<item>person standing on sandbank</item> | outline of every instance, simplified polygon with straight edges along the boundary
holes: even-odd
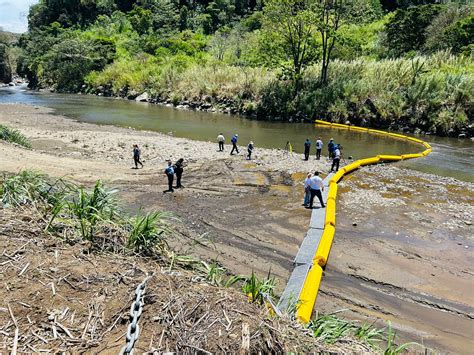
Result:
[[[248,152],[247,159],[250,160],[251,160],[251,156],[254,149],[254,145],[253,141],[250,141],[247,147]]]
[[[304,160],[307,161],[308,161],[310,152],[311,142],[309,138],[307,138],[304,144]]]
[[[312,176],[312,174],[310,173],[308,173],[306,178],[304,182],[304,201],[303,205],[304,207],[308,207],[309,205],[311,193],[310,190],[310,180]]]
[[[174,172],[175,174],[174,169],[171,161],[168,161],[168,165],[165,170],[164,172],[168,179],[168,190],[162,191],[165,192],[174,192],[173,188]]]
[[[335,147],[334,139],[332,137],[329,141],[328,146],[329,159],[333,158],[333,154]]]
[[[219,152],[223,152],[224,151],[224,147],[225,137],[224,138],[223,133],[221,133],[217,136],[217,140],[219,148]]]
[[[316,160],[320,160],[322,148],[323,146],[323,142],[319,136],[316,142]]]
[[[237,145],[238,138],[238,134],[236,134],[232,137],[231,141],[233,146],[231,151],[230,154],[231,155],[233,155],[233,152],[236,151],[238,155],[239,153],[239,151]]]
[[[336,147],[335,145],[335,149],[333,153],[333,160],[331,168],[331,172],[336,171],[336,173],[339,169],[340,161],[342,154],[341,150],[342,150],[343,147],[341,145],[337,145]],[[335,171],[334,169],[335,167]]]
[[[134,144],[133,147],[133,157],[135,165],[135,169],[138,169],[138,163],[143,169],[143,165],[141,161],[140,160],[141,151],[137,144]]]
[[[183,188],[182,183],[181,185],[181,180],[184,169],[184,160],[185,159],[181,158],[174,164],[173,168],[176,175],[176,188]]]
[[[322,196],[322,191],[324,191],[324,186],[323,181],[319,176],[319,171],[315,171],[314,176],[310,178],[309,184],[310,190],[310,199],[309,206],[308,208],[312,209],[313,205],[314,197],[317,196],[321,204],[321,208],[325,208],[325,205]]]

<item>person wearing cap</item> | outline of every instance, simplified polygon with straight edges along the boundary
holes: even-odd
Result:
[[[224,147],[225,137],[224,138],[223,133],[220,133],[217,137],[218,144],[219,148],[219,152],[220,152],[224,151]]]
[[[234,149],[239,155],[239,151],[237,145],[238,138],[238,134],[236,134],[232,137],[231,142],[233,146],[231,151],[230,154],[231,155],[233,155]]]
[[[316,142],[316,160],[320,160],[322,148],[323,147],[323,143],[321,137],[318,137],[317,141]]]
[[[342,151],[343,147],[340,145],[336,145],[333,154],[333,160],[331,168],[331,172],[333,172],[335,167],[335,171],[336,173],[339,169],[340,160],[342,155],[341,149]]]
[[[309,158],[311,143],[310,139],[308,138],[307,138],[304,144],[304,159],[306,162]]]
[[[335,139],[331,138],[328,144],[328,151],[330,160],[332,157],[333,159],[333,153],[335,149],[335,145],[334,140]]]
[[[311,193],[310,190],[310,180],[312,176],[312,174],[310,173],[308,173],[306,178],[304,182],[304,199],[303,206],[308,207],[309,205]]]
[[[247,159],[250,160],[251,160],[251,155],[254,149],[254,145],[253,141],[250,141],[247,147],[248,153]]]

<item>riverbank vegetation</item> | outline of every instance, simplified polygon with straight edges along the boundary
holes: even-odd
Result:
[[[18,218],[11,219],[2,235],[5,239],[8,233],[15,230],[15,222],[29,221],[29,225],[23,223],[21,233],[15,233],[15,237],[26,234],[30,239],[22,248],[33,240],[36,246],[42,237],[49,246],[65,243],[61,248],[61,258],[56,258],[56,271],[66,265],[69,275],[77,270],[63,259],[68,257],[67,249],[83,248],[82,252],[76,249],[73,254],[89,256],[87,260],[94,265],[95,272],[103,272],[99,265],[90,261],[96,256],[118,258],[137,258],[127,260],[136,267],[145,263],[157,263],[163,274],[186,275],[172,283],[180,283],[182,289],[204,287],[206,294],[212,293],[208,287],[215,287],[214,293],[221,295],[228,288],[240,289],[245,295],[246,303],[255,308],[253,316],[264,321],[284,324],[278,334],[282,342],[277,344],[284,350],[296,346],[300,350],[326,350],[383,352],[387,354],[399,353],[415,343],[395,345],[395,334],[390,326],[380,329],[372,325],[346,321],[339,318],[335,314],[319,315],[305,328],[294,320],[294,314],[297,304],[291,313],[278,318],[273,310],[275,279],[269,274],[262,278],[253,273],[248,277],[231,274],[215,260],[203,261],[191,255],[176,254],[173,250],[172,243],[176,232],[173,225],[180,222],[167,212],[156,212],[130,217],[122,212],[116,190],[108,189],[100,180],[90,189],[62,179],[54,179],[33,171],[23,171],[18,174],[0,178],[0,210],[18,212]],[[272,345],[255,339],[252,344],[256,351]],[[108,286],[112,290],[123,282],[115,282]],[[226,304],[231,305],[237,300],[225,298]],[[26,248],[20,253],[28,258],[29,253]],[[227,313],[223,312],[228,324],[232,323]],[[153,300],[149,300],[148,313],[153,307]],[[298,341],[291,337],[296,332]],[[78,281],[71,275],[71,282]],[[77,296],[79,292],[71,285]],[[25,292],[24,280],[21,289]],[[49,250],[46,246],[40,252]],[[123,314],[123,309],[116,314]],[[191,321],[191,316],[185,319]],[[37,313],[29,315],[35,317]]]
[[[107,1],[96,2],[70,1],[66,7],[42,0],[31,8],[29,16],[29,31],[18,41],[23,53],[18,62],[18,71],[28,78],[32,88],[49,88],[63,92],[79,92],[182,105],[193,109],[214,110],[245,114],[259,119],[278,120],[308,120],[320,118],[343,122],[348,120],[361,125],[435,133],[441,135],[472,134],[474,78],[473,46],[474,6],[466,1],[408,1],[390,2],[374,0],[344,1],[283,0],[257,1],[225,0],[191,2],[167,0]]]
[[[31,148],[31,143],[27,137],[23,135],[20,131],[11,128],[0,124],[0,140],[7,141],[5,142],[13,143],[17,144],[26,148]]]

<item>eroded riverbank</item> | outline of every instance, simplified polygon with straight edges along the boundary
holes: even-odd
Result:
[[[282,289],[292,268],[291,263],[305,234],[309,220],[309,211],[302,208],[301,170],[328,169],[328,161],[302,163],[301,156],[288,157],[278,150],[257,150],[256,160],[250,163],[241,156],[232,157],[218,153],[214,144],[187,140],[154,133],[80,123],[54,115],[47,109],[18,105],[1,106],[0,122],[21,129],[32,141],[34,148],[32,152],[0,142],[0,171],[16,172],[22,168],[39,170],[54,176],[66,176],[88,185],[99,177],[120,188],[130,210],[161,208],[175,212],[183,222],[177,226],[184,236],[182,247],[202,256],[216,258],[233,272],[247,274],[254,270],[265,275],[271,267]],[[473,276],[472,225],[474,194],[473,184],[397,168],[377,166],[359,170],[342,182],[338,210],[338,228],[316,308],[326,312],[348,307],[347,317],[370,319],[389,319],[406,337],[441,351],[466,352],[469,348],[474,301],[472,297]],[[163,194],[165,182],[162,172],[164,159],[182,157],[190,161],[183,183],[187,187],[174,194]],[[142,170],[131,170],[130,145],[135,142],[142,142],[146,168]]]

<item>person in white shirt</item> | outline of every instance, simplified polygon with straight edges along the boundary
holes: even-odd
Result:
[[[331,168],[331,172],[336,171],[337,172],[339,168],[340,160],[342,155],[341,151],[343,147],[339,145],[335,147],[334,153],[333,160]],[[334,169],[335,167],[335,170]]]
[[[318,138],[316,142],[316,160],[320,160],[322,148],[323,147],[323,143],[320,136]]]
[[[308,173],[306,178],[304,182],[304,201],[303,206],[307,207],[308,205],[309,207],[310,198],[311,194],[309,185],[310,183],[311,175],[312,177],[311,173]]]
[[[310,191],[310,199],[309,206],[308,208],[312,209],[313,207],[313,201],[315,196],[317,196],[321,204],[321,207],[324,208],[325,206],[322,196],[322,191],[324,191],[324,186],[323,181],[319,176],[319,171],[314,172],[314,176],[310,179],[309,183]]]
[[[220,133],[217,138],[218,143],[219,147],[219,152],[225,151],[224,150],[224,146],[225,138],[222,133]]]

